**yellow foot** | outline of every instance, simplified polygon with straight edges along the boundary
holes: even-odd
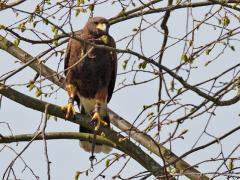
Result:
[[[98,112],[95,112],[93,116],[92,115],[92,120],[97,122],[95,128],[95,130],[98,130],[99,129],[101,124],[105,126],[108,124],[103,120]]]
[[[72,118],[74,117],[75,113],[74,107],[72,102],[69,102],[68,104],[62,107],[62,109],[65,113],[66,112],[65,118],[67,119]]]

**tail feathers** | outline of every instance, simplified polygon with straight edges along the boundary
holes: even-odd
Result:
[[[100,145],[96,144],[95,146],[94,153],[100,153],[102,152],[106,154],[110,153],[112,149],[111,147],[104,145]],[[92,143],[85,141],[80,141],[80,147],[82,147],[85,151],[90,152],[92,151]]]

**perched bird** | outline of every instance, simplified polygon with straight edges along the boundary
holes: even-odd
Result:
[[[101,124],[110,127],[110,123],[108,114],[107,105],[112,96],[116,78],[117,66],[117,56],[115,51],[111,51],[99,48],[95,48],[87,42],[97,45],[106,45],[114,48],[116,47],[114,39],[109,34],[109,27],[108,20],[102,17],[94,17],[89,19],[84,28],[74,34],[74,38],[70,38],[66,51],[65,62],[66,87],[69,97],[68,105],[66,107],[66,118],[72,117],[75,113],[73,104],[75,100],[80,107],[82,113],[87,113],[92,117],[92,121],[96,121],[96,126],[95,130],[97,131]],[[109,153],[112,148],[96,143],[95,152],[100,152]],[[92,146],[90,142],[85,141],[81,141],[80,144],[83,149],[87,151],[91,151]],[[94,133],[89,130],[81,126],[80,127],[80,132]],[[81,41],[77,40],[78,37]]]

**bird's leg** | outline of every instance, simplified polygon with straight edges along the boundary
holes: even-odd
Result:
[[[75,113],[74,106],[74,99],[71,97],[69,97],[69,98],[66,110],[66,115],[65,116],[67,119],[70,118],[74,117]]]
[[[92,117],[92,121],[96,121],[95,130],[96,131],[100,128],[101,124],[105,126],[108,124],[102,119],[100,115],[101,105],[99,102],[96,102],[93,116]]]
[[[66,110],[66,116],[65,114],[66,119],[68,119],[74,117],[75,113],[74,106],[74,97],[76,96],[77,92],[76,87],[72,84],[68,84],[66,87],[69,97],[68,104],[62,108],[65,112]]]

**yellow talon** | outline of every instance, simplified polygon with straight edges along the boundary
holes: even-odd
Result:
[[[62,107],[62,110],[65,111],[66,111],[65,119],[66,117],[66,119],[73,118],[75,114],[75,112],[74,107],[72,102],[69,102],[67,105]]]
[[[95,127],[95,130],[98,130],[99,129],[101,124],[103,124],[103,126],[106,126],[107,124],[101,117],[99,113],[97,112],[96,111],[92,117],[92,121],[93,120],[97,121],[97,123]]]

